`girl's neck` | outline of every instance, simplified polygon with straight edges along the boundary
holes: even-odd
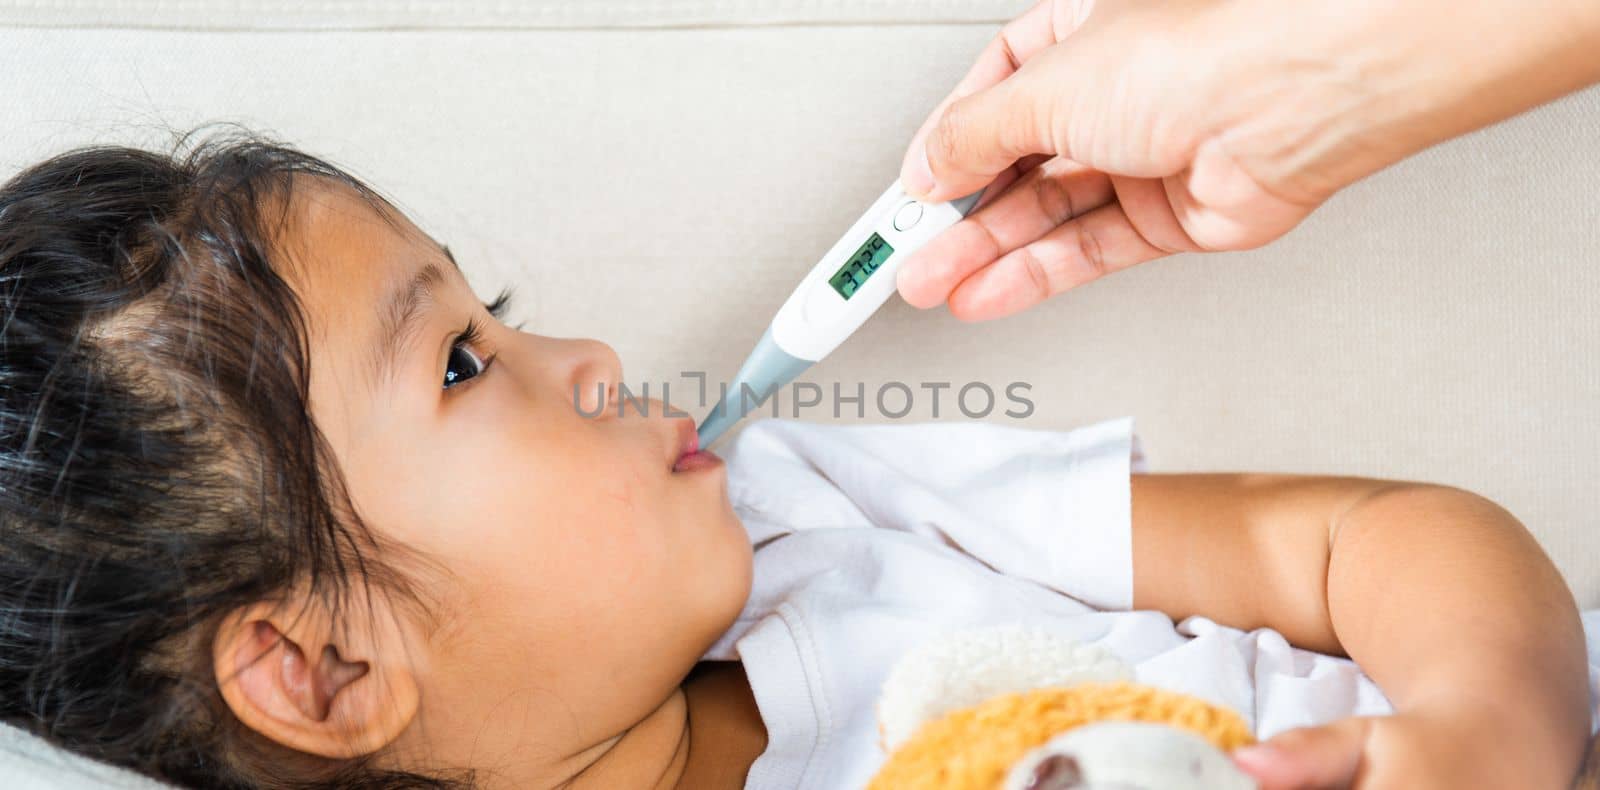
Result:
[[[766,747],[766,732],[741,664],[737,662],[701,662],[673,694],[644,719],[619,736],[565,786],[571,789],[641,787],[653,790],[741,790],[750,766]]]
[[[767,746],[767,734],[741,662],[701,662],[688,677],[682,687],[688,702],[688,760],[675,788],[679,790],[728,788],[732,790],[743,788],[750,766]]]

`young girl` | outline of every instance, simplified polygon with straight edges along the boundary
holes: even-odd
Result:
[[[888,664],[921,641],[957,628],[1013,621],[1060,629],[1113,649],[1148,679],[1234,704],[1274,741],[1235,757],[1267,787],[1566,787],[1576,773],[1590,725],[1583,636],[1571,594],[1529,534],[1503,509],[1458,489],[1357,479],[1235,475],[1139,476],[1126,420],[1060,434],[969,425],[825,427],[765,421],[744,430],[723,464],[695,447],[692,423],[656,408],[595,411],[621,381],[620,362],[605,344],[524,333],[497,321],[506,300],[479,303],[449,253],[361,183],[315,158],[249,138],[211,138],[173,157],[114,147],[77,151],[29,168],[0,189],[0,433],[0,716],[63,747],[181,785],[232,788],[848,788],[863,785],[878,762],[871,708]],[[1288,649],[1276,633],[1303,647],[1355,658],[1387,699],[1342,661]]]

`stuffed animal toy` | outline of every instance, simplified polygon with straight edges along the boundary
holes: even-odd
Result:
[[[1189,696],[1131,682],[1132,671],[1108,651],[1039,629],[1008,626],[955,634],[912,651],[895,666],[884,686],[877,708],[881,744],[889,755],[868,790],[1063,790],[1111,787],[1123,790],[1254,790],[1255,782],[1232,765],[1225,752],[1254,741],[1246,724],[1236,713]]]

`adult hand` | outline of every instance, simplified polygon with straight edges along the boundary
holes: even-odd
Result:
[[[945,201],[990,185],[977,211],[916,253],[898,272],[899,291],[913,306],[930,307],[946,301],[955,316],[972,321],[1012,314],[1101,275],[1175,252],[1251,249],[1283,235],[1340,188],[1418,150],[1600,80],[1600,3],[1588,0],[1194,0],[1045,0],[1006,26],[914,137],[902,167],[902,183],[911,195]]]

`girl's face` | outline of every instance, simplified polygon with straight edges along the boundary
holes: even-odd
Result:
[[[674,472],[694,428],[689,418],[666,418],[661,403],[588,417],[573,403],[576,389],[584,412],[593,415],[598,391],[620,382],[621,366],[613,350],[598,341],[551,338],[507,328],[489,315],[445,250],[399,215],[388,222],[348,188],[326,187],[300,191],[282,244],[294,269],[289,275],[310,317],[312,411],[340,464],[357,512],[379,537],[413,550],[442,571],[422,594],[435,603],[436,622],[405,648],[422,697],[417,721],[398,746],[426,752],[431,761],[523,774],[533,765],[548,766],[551,777],[640,722],[667,699],[711,643],[732,624],[749,592],[751,559],[748,541],[728,502],[721,464]]]

